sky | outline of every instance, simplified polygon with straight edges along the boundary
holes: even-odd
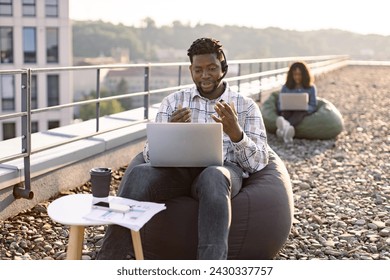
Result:
[[[222,1],[214,0],[195,0],[191,1],[181,0],[69,0],[70,18],[76,20],[101,20],[116,24],[121,23],[125,25],[142,26],[143,19],[148,17],[153,19],[157,26],[168,25],[177,20],[183,23],[192,25],[209,23],[219,25],[234,25],[258,28],[277,27],[284,29],[303,31],[334,28],[364,34],[376,34],[390,36],[390,19],[387,6],[388,0],[226,0]]]

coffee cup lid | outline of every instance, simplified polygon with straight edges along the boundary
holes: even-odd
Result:
[[[96,168],[92,168],[90,171],[92,174],[92,172],[95,173],[110,173],[112,172],[111,168],[101,167],[94,167]]]

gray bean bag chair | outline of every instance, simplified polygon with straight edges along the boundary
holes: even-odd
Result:
[[[291,228],[293,215],[293,197],[289,174],[284,164],[278,156],[270,148],[270,160],[268,165],[262,170],[253,174],[248,178],[244,180],[242,190],[232,199],[232,219],[229,237],[229,244],[228,259],[273,259],[286,242]],[[167,209],[154,216],[140,231],[144,255],[145,259],[171,259],[183,260],[196,259],[197,253],[197,224],[198,202],[190,197],[178,197],[165,202]],[[133,166],[144,163],[142,154],[138,154],[129,165],[124,175],[126,177]],[[130,252],[133,257],[134,252]]]
[[[305,117],[302,122],[295,127],[295,138],[318,139],[322,140],[335,138],[338,134],[342,132],[344,125],[342,115],[334,105],[329,101],[323,98],[318,98],[318,103],[316,112]],[[273,92],[261,107],[261,110],[266,130],[271,133],[275,133],[277,128],[276,125],[276,118],[278,117],[277,108],[278,92]]]

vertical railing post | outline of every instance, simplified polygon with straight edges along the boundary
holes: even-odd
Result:
[[[261,103],[262,99],[262,76],[260,76],[259,79],[259,86],[258,101],[259,102]],[[261,62],[260,61],[258,71],[260,74],[263,70],[262,71],[263,66]]]
[[[241,65],[239,62],[238,67],[237,76],[240,76],[241,74]],[[237,83],[237,91],[240,92],[240,88],[241,80],[238,80]]]
[[[99,102],[100,96],[100,68],[98,68],[97,71],[96,89],[96,97],[97,101],[96,106],[96,132],[100,131],[99,130],[100,118],[100,100]]]
[[[150,66],[146,66],[144,72],[144,91],[148,93],[145,95],[144,96],[144,119],[149,119],[149,107],[150,97],[149,86],[150,70]]]
[[[178,86],[180,86],[182,82],[181,79],[182,81],[182,67],[183,66],[179,65],[178,74]]]
[[[31,190],[31,175],[30,166],[31,144],[31,75],[31,69],[27,69],[27,73],[22,73],[21,78],[22,83],[21,86],[21,91],[22,95],[21,102],[21,112],[27,113],[21,117],[21,126],[22,154],[24,154],[24,187],[22,183],[18,184],[14,186],[13,190],[13,194],[15,198],[24,198],[31,199],[34,197],[34,193]]]

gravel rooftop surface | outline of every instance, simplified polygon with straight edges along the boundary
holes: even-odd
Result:
[[[279,155],[285,163],[293,184],[295,210],[293,226],[287,242],[275,259],[323,259],[386,260],[390,259],[390,170],[389,152],[390,136],[389,130],[390,114],[390,67],[364,66],[350,66],[326,75],[315,82],[318,90],[318,96],[328,99],[337,107],[343,116],[346,129],[334,140],[314,140],[294,139],[294,143],[286,145],[273,135],[268,135],[269,144]],[[37,259],[58,260],[65,259],[69,228],[54,222],[47,216],[47,206],[57,196],[0,223],[0,260],[25,259]],[[86,228],[83,259],[95,259],[104,235],[105,226]],[[125,170],[125,166],[113,173],[111,194],[114,195]],[[75,193],[90,193],[90,182],[73,190],[59,194],[59,196]]]

